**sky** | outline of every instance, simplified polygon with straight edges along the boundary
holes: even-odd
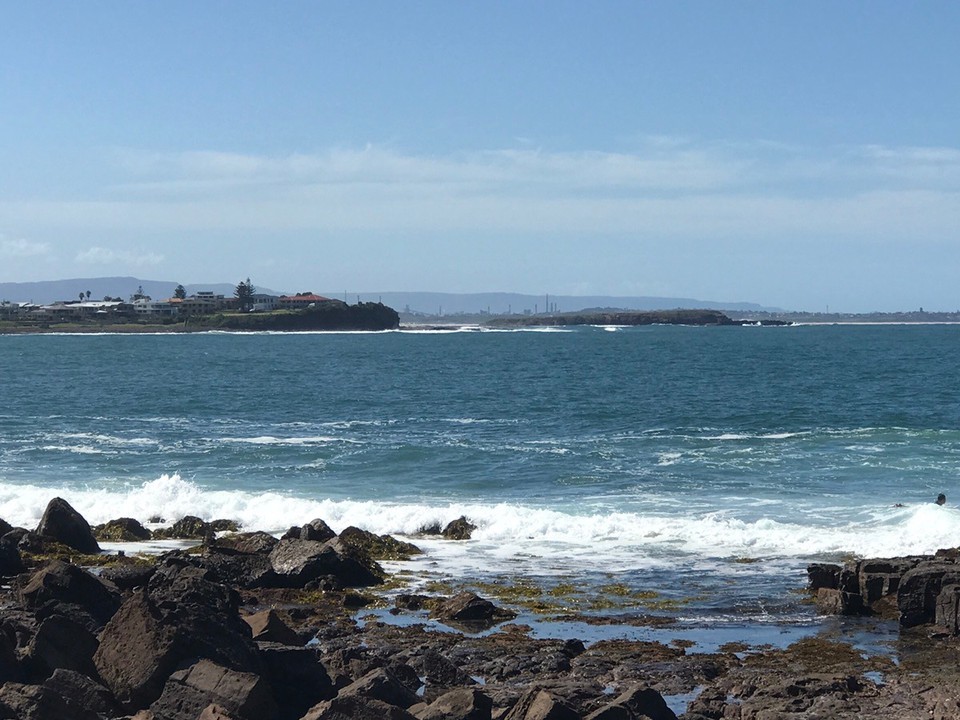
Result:
[[[0,1],[0,283],[123,275],[185,283],[252,281],[282,291],[351,292],[423,291],[678,296],[816,311],[958,310],[960,303],[960,2],[823,2],[559,1],[368,2],[338,1]]]

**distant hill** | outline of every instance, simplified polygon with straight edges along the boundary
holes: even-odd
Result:
[[[133,277],[107,277],[105,278],[84,278],[23,283],[0,283],[0,301],[27,302],[42,304],[63,300],[77,299],[80,293],[90,291],[91,299],[100,300],[107,296],[112,297],[120,297],[126,300],[141,287],[146,295],[156,299],[170,298],[179,282],[169,281],[146,280]],[[223,283],[183,285],[189,295],[199,291],[209,291],[227,296],[233,296],[236,285]],[[278,294],[271,290],[257,287],[257,291],[269,294]]]
[[[373,292],[348,295],[349,302],[355,302],[358,296],[363,301],[381,301],[405,314],[418,314],[432,317],[454,315],[489,313],[495,315],[512,313],[521,314],[528,310],[532,312],[575,312],[588,309],[609,308],[637,310],[707,309],[746,312],[778,312],[778,309],[745,302],[730,302],[684,298],[641,296],[598,296],[536,295],[512,293],[485,293],[463,294],[420,292]],[[343,299],[343,294],[321,293],[328,296]]]
[[[744,302],[729,302],[680,298],[637,296],[598,296],[536,295],[513,293],[477,293],[467,294],[420,292],[367,292],[361,293],[321,292],[325,296],[355,303],[358,299],[365,302],[381,302],[403,313],[428,316],[442,316],[485,313],[498,314],[533,312],[574,312],[594,308],[636,310],[706,309],[745,312],[779,312],[780,309]],[[107,277],[103,278],[83,278],[23,283],[0,283],[0,301],[45,303],[78,298],[80,292],[90,291],[92,299],[101,299],[106,296],[128,299],[141,286],[145,294],[157,299],[171,297],[178,282],[141,279],[133,277]],[[185,284],[186,292],[210,291],[227,296],[233,296],[235,285],[226,283]],[[257,292],[277,295],[292,292],[288,289],[280,292],[257,285]]]

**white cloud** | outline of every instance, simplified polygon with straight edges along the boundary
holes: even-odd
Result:
[[[11,258],[27,258],[48,255],[50,251],[49,243],[41,242],[31,242],[25,239],[8,239],[4,236],[0,234],[0,257]]]
[[[141,267],[156,266],[163,262],[165,256],[155,253],[136,253],[128,251],[119,251],[103,247],[95,246],[78,253],[75,259],[77,263],[100,266],[117,265]]]

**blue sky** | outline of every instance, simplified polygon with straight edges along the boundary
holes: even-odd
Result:
[[[960,309],[960,4],[953,2],[283,2],[40,2],[4,2],[0,39],[0,282],[127,274],[183,282],[234,282],[249,275],[256,284],[288,291],[506,291],[561,294],[661,295],[762,303],[797,310]]]

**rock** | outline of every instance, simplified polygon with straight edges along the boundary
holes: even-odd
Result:
[[[161,695],[149,708],[158,720],[195,720],[211,704],[217,704],[238,720],[272,720],[277,717],[277,708],[267,682],[256,674],[231,670],[204,658],[186,669],[174,672],[166,682]]]
[[[243,616],[242,620],[250,626],[253,639],[257,641],[270,642],[293,646],[300,646],[304,644],[300,637],[282,620],[275,610],[269,609],[250,615]]]
[[[63,603],[80,607],[95,620],[97,628],[101,627],[113,616],[120,604],[120,598],[94,575],[74,565],[58,560],[54,560],[33,575],[27,585],[20,590],[20,600],[27,609],[36,610],[48,603]]]
[[[580,720],[580,715],[567,705],[556,698],[550,692],[533,688],[524,693],[508,713],[504,716],[503,720]]]
[[[36,530],[37,534],[51,538],[82,553],[91,554],[100,553],[100,548],[86,520],[62,498],[56,497],[49,502]]]
[[[838,589],[820,588],[815,598],[815,605],[818,612],[827,615],[861,615],[863,608],[861,595],[846,592]]]
[[[228,711],[221,706],[215,703],[206,707],[197,718],[197,720],[237,720],[234,716],[230,715]]]
[[[323,543],[307,540],[291,539],[281,540],[270,554],[270,561],[277,576],[277,585],[281,587],[303,587],[310,582],[326,576],[334,576],[342,587],[353,587],[374,585],[382,582],[383,572],[376,563],[361,555],[335,538]]]
[[[52,615],[42,621],[27,647],[25,661],[30,670],[31,676],[40,681],[50,676],[58,669],[74,671],[90,677],[96,677],[96,669],[92,660],[98,646],[98,640],[87,628],[71,619],[60,615]]]
[[[0,718],[9,718],[19,720],[100,720],[117,716],[118,710],[108,691],[93,680],[79,673],[63,670],[58,670],[41,685],[23,685],[16,683],[6,683],[0,690]]]
[[[919,564],[920,558],[907,558],[873,559],[860,561],[857,565],[859,592],[863,600],[864,606],[871,607],[881,600],[892,594],[896,594],[902,577],[906,572]]]
[[[464,672],[455,664],[436,650],[429,647],[422,655],[412,662],[412,665],[423,679],[424,687],[423,697],[428,702],[432,702],[450,690],[455,688],[475,685],[476,681]]]
[[[424,709],[415,713],[419,720],[491,720],[492,702],[490,698],[478,690],[471,688],[458,688],[442,695]]]
[[[338,697],[332,700],[319,703],[308,711],[300,720],[416,720],[416,717],[402,708],[378,700],[356,696]]]
[[[387,668],[376,668],[341,690],[336,697],[341,698],[356,696],[366,699],[375,699],[398,707],[407,708],[419,701],[417,695],[398,677],[396,673]]]
[[[935,623],[946,628],[950,634],[957,635],[960,630],[960,584],[950,584],[942,587],[936,599],[935,612]]]
[[[102,579],[112,584],[122,591],[126,591],[145,586],[156,570],[154,565],[131,564],[113,565],[102,569],[100,575]]]
[[[9,541],[5,539],[0,539],[0,577],[10,577],[25,572],[26,568],[22,560],[20,551],[12,537]]]
[[[921,563],[906,572],[900,582],[897,595],[901,627],[910,627],[935,622],[937,599],[943,587],[952,584],[960,584],[960,566],[950,561],[933,560]]]
[[[265,670],[265,676],[273,690],[281,718],[299,718],[317,703],[332,699],[336,694],[336,690],[320,659],[319,653],[315,648],[293,647],[271,643],[258,643],[260,654]]]
[[[188,515],[175,522],[168,528],[155,530],[152,535],[156,538],[185,539],[203,539],[213,532],[210,525],[198,517]]]
[[[471,538],[473,530],[477,527],[467,520],[465,516],[461,517],[448,523],[442,532],[444,538],[452,540],[467,540]]]
[[[9,532],[15,528],[11,525],[6,521],[0,517],[0,538],[5,535]]]
[[[218,545],[207,547],[207,552],[199,562],[201,566],[209,570],[217,581],[228,585],[247,589],[273,586],[277,584],[276,574],[267,554],[239,553],[235,550],[222,548]]]
[[[311,521],[300,528],[299,539],[325,542],[337,536],[336,533],[330,528],[324,520],[318,518]]]
[[[482,598],[471,592],[461,592],[439,605],[433,614],[438,618],[447,621],[489,626],[516,617],[516,613],[498,607],[488,600]]]
[[[375,560],[406,560],[422,552],[417,546],[411,543],[398,540],[389,535],[379,535],[351,526],[342,531],[339,536],[340,540],[347,545],[363,552]]]
[[[0,662],[0,686],[5,682],[12,681],[17,682],[23,679],[23,674],[20,665],[17,653],[17,648],[15,639],[11,637],[7,627],[0,627]]]
[[[149,540],[152,533],[138,521],[132,518],[118,518],[94,527],[93,532],[96,539],[101,541],[122,542],[131,542]]]
[[[839,587],[839,577],[842,569],[839,565],[823,563],[814,563],[807,566],[808,586],[811,591],[815,592],[821,588],[836,589]]]
[[[231,519],[225,519],[221,518],[212,520],[208,525],[213,532],[238,532],[240,528],[240,524],[236,521]]]
[[[635,720],[630,712],[623,705],[606,705],[584,716],[584,720]]]
[[[131,711],[148,706],[159,697],[169,676],[182,663],[204,658],[231,670],[259,674],[263,669],[257,649],[250,636],[250,628],[238,616],[239,596],[231,589],[206,579],[204,570],[192,566],[182,557],[174,554],[164,558],[145,589],[136,591],[123,605],[103,630],[94,662],[101,677],[124,708]]]
[[[649,720],[677,720],[677,716],[669,707],[659,693],[651,688],[641,686],[632,688],[614,699],[610,705],[622,707],[629,711],[631,719],[649,718]]]
[[[258,531],[256,532],[239,534],[218,539],[218,547],[222,549],[232,549],[238,553],[249,554],[268,554],[279,542],[277,538],[265,532]]]

